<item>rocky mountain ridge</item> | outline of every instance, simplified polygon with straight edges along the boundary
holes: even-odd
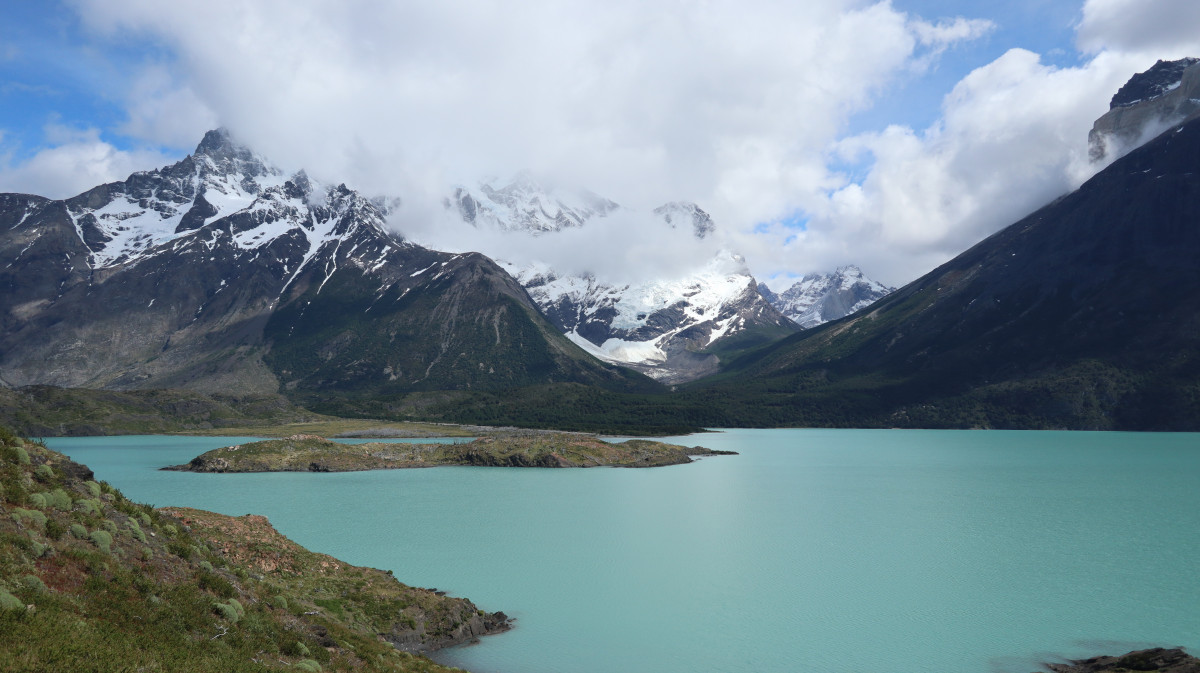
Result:
[[[1172,126],[1200,116],[1200,58],[1187,58],[1169,62],[1160,60],[1148,70],[1134,75],[1112,98],[1109,111],[1096,120],[1088,138],[1090,159],[1097,161],[1132,150]]]
[[[294,398],[385,391],[500,388],[554,381],[625,385],[639,378],[595,361],[546,322],[520,285],[488,258],[473,253],[454,255],[421,248],[386,228],[383,206],[342,185],[322,187],[300,173],[288,177],[221,131],[208,132],[192,156],[159,170],[139,173],[59,202],[19,193],[0,195],[0,328],[0,376],[12,386],[36,384],[100,388],[189,388],[211,392],[285,392]]]
[[[775,293],[763,283],[758,284],[758,291],[784,315],[801,327],[806,329],[847,316],[870,305],[895,290],[866,277],[857,266],[847,265],[825,274],[813,273],[807,274],[783,292]]]

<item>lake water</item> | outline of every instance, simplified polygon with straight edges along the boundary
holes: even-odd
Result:
[[[551,470],[460,467],[332,474],[294,473],[235,475],[158,472],[156,467],[186,462],[202,451],[250,438],[139,437],[50,439],[47,444],[86,464],[133,499],[158,505],[187,505],[232,514],[261,513],[296,542],[356,564],[391,569],[406,583],[442,589],[518,618],[517,629],[438,656],[439,660],[480,673],[758,672],[835,673],[1031,673],[1040,662],[1159,645],[1200,649],[1200,435],[968,431],[737,430],[676,440],[742,454],[707,458],[692,464],[652,469]]]

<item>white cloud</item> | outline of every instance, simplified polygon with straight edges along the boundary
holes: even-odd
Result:
[[[100,184],[124,179],[133,172],[166,163],[169,158],[155,151],[123,151],[100,139],[98,129],[79,130],[52,123],[44,130],[50,146],[25,159],[15,159],[12,148],[0,148],[0,191],[30,193],[53,198],[68,198]]]
[[[594,190],[640,212],[669,200],[684,199],[700,202],[728,231],[781,215],[840,186],[825,166],[824,152],[844,129],[849,115],[870,105],[879,91],[948,46],[986,33],[987,22],[952,19],[934,24],[898,11],[887,2],[832,0],[802,3],[633,1],[496,3],[471,0],[425,3],[343,1],[130,0],[117,7],[99,0],[76,0],[87,25],[113,39],[150,39],[173,49],[174,69],[163,90],[200,103],[241,137],[286,167],[304,166],[314,177],[405,198],[401,218],[410,223],[435,210],[448,185],[528,169]],[[144,137],[165,138],[186,124],[156,131],[155,123],[174,114],[157,110],[154,104],[134,108],[128,129]],[[162,105],[174,111],[189,104]]]
[[[1083,6],[1077,41],[1080,48],[1086,52],[1116,51],[1147,55],[1154,59],[1174,60],[1186,56],[1197,56],[1197,37],[1200,30],[1200,4],[1192,0],[1087,0]]]
[[[219,125],[216,116],[188,85],[175,82],[167,68],[161,65],[151,65],[146,67],[134,81],[131,89],[128,93],[128,119],[118,130],[123,134],[168,147],[192,149],[205,132]]]
[[[1035,53],[1015,49],[971,72],[944,98],[941,118],[927,129],[895,127],[845,138],[848,117],[877,103],[880,91],[957,53],[950,48],[993,33],[993,23],[968,16],[931,21],[899,11],[886,1],[834,0],[800,3],[654,1],[492,3],[482,0],[412,3],[318,0],[179,0],[127,0],[119,8],[101,0],[75,0],[87,26],[116,40],[147,39],[169,46],[174,60],[143,75],[124,131],[145,139],[176,144],[214,118],[285,167],[305,167],[314,177],[404,198],[395,220],[407,233],[451,249],[479,249],[502,257],[507,244],[443,221],[446,186],[526,169],[593,190],[641,213],[669,200],[691,199],[712,213],[720,228],[712,244],[742,251],[760,276],[822,270],[853,262],[887,283],[904,283],[1081,182],[1094,169],[1086,163],[1086,133],[1120,83],[1155,60],[1196,53],[1200,6],[1191,1],[1088,0],[1083,6],[1076,43],[1089,60],[1063,69],[1046,64]],[[578,233],[520,243],[570,264],[595,267],[611,256],[611,270],[644,270],[637,216],[608,224],[607,235]],[[654,237],[659,257],[699,253]],[[807,218],[807,230],[763,224],[798,214]],[[865,166],[865,177],[848,178],[837,169],[845,164]]]

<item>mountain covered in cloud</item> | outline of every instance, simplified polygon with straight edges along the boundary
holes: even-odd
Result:
[[[25,194],[0,194],[0,379],[12,386],[35,384],[99,388],[186,387],[205,391],[286,392],[302,401],[318,403],[345,395],[404,393],[411,390],[493,389],[560,381],[620,387],[654,385],[645,379],[594,360],[544,319],[519,283],[482,254],[444,254],[413,244],[386,228],[384,206],[343,186],[319,185],[300,173],[288,176],[220,130],[212,132],[182,161],[58,201]]]
[[[811,328],[832,320],[836,320],[865,308],[894,290],[866,277],[856,265],[842,266],[830,273],[808,273],[787,289],[778,293],[773,292],[764,284],[760,283],[758,289],[767,300],[787,317],[802,328]]]
[[[765,343],[796,331],[796,326],[764,299],[742,256],[723,250],[714,256],[695,260],[687,271],[634,282],[590,273],[567,273],[544,261],[503,262],[554,325],[578,345],[601,360],[634,368],[664,383],[680,383],[717,372],[722,352]],[[614,216],[638,217],[642,226],[662,228],[686,239],[706,239],[717,229],[711,217],[695,203],[676,201],[667,203],[646,214],[635,214],[611,201],[587,191],[566,192],[541,186],[524,173],[498,189],[486,183],[471,193],[460,187],[443,203],[467,223],[481,229],[546,237],[577,227],[614,227]],[[595,251],[583,249],[565,252],[587,260]],[[663,249],[661,256],[675,254],[675,250]]]
[[[618,204],[584,190],[550,190],[537,183],[528,173],[520,173],[513,179],[496,187],[494,181],[484,182],[474,189],[459,186],[442,202],[446,209],[456,212],[465,222],[482,227],[492,227],[507,231],[518,231],[538,234],[561,231],[565,228],[578,227],[593,218],[601,218],[619,208]]]

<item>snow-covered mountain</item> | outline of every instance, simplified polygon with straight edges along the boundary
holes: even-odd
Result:
[[[747,345],[785,336],[798,329],[759,295],[757,284],[739,255],[723,251],[713,258],[697,258],[692,272],[637,283],[587,274],[566,274],[544,261],[500,263],[519,281],[546,316],[573,341],[602,360],[635,368],[665,383],[675,383],[695,379],[718,370],[720,346],[736,343]],[[471,192],[459,186],[444,204],[473,226],[490,228],[501,232],[552,235],[572,227],[606,227],[619,215],[644,218],[646,227],[654,223],[687,237],[704,240],[716,230],[712,218],[696,204],[678,201],[666,203],[647,214],[639,214],[586,190],[571,191],[546,189],[523,172],[499,190],[486,183]],[[572,252],[585,260],[593,251],[581,250]]]
[[[630,366],[666,383],[686,382],[717,371],[720,356],[708,351],[725,337],[756,335],[760,339],[786,336],[797,328],[762,298],[741,256],[724,252],[696,272],[682,277],[636,284],[615,285],[603,283],[590,276],[561,276],[544,264],[506,267],[522,284],[551,321],[573,341],[602,360]]]
[[[758,285],[759,292],[782,313],[802,328],[810,328],[848,315],[868,306],[894,290],[864,276],[858,267],[850,265],[840,267],[833,272],[824,274],[810,273],[784,291],[776,294],[763,284]]]
[[[675,201],[663,205],[655,209],[653,213],[661,218],[673,228],[690,226],[695,237],[701,239],[705,238],[715,230],[715,225],[708,213],[707,213],[694,203]]]
[[[442,202],[447,209],[455,212],[465,221],[476,226],[493,227],[506,231],[522,231],[537,234],[560,231],[565,228],[581,226],[591,218],[602,218],[618,208],[617,204],[585,190],[546,189],[535,181],[528,173],[521,173],[506,184],[496,188],[494,181],[481,183],[477,188],[459,186]]]
[[[0,378],[12,385],[121,388],[184,387],[217,392],[287,392],[305,402],[422,390],[495,389],[561,380],[621,386],[637,378],[591,359],[542,317],[519,284],[492,261],[477,253],[449,254],[423,248],[386,229],[382,206],[344,186],[320,186],[299,172],[290,177],[219,130],[207,133],[195,153],[172,165],[97,187],[71,199],[57,201],[24,194],[0,194]]]

